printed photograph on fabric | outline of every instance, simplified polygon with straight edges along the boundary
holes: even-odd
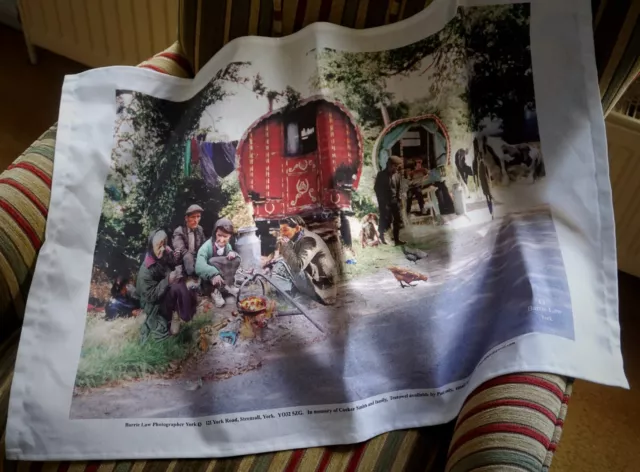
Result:
[[[401,48],[366,53],[314,48],[301,58],[252,57],[225,65],[203,90],[185,102],[174,102],[127,90],[118,90],[114,142],[95,251],[85,330],[69,417],[73,418],[192,417],[319,404],[348,403],[388,392],[435,388],[467,378],[490,349],[527,333],[543,333],[573,339],[573,316],[563,262],[551,213],[543,194],[547,170],[539,137],[531,63],[528,4],[465,8],[438,33]],[[289,77],[280,68],[297,71]]]

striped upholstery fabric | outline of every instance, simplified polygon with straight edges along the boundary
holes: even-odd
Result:
[[[56,131],[55,125],[48,130],[6,169],[0,176],[0,318],[3,328],[0,332],[0,340],[19,327],[24,312],[25,302],[37,254],[44,240],[45,226],[50,196]],[[177,41],[174,45],[139,66],[180,77],[191,77],[190,64],[186,60]]]
[[[196,72],[227,42],[238,37],[247,35],[278,36],[290,34],[315,21],[325,21],[355,28],[367,28],[391,23],[410,17],[432,3],[433,0],[223,0],[217,2],[209,2],[202,0],[181,0],[180,41]],[[594,34],[602,100],[605,113],[610,112],[640,72],[640,0],[591,0],[594,23]]]
[[[138,67],[145,68],[177,77],[185,78],[189,78],[193,76],[191,65],[187,59],[185,54],[179,42],[175,42],[173,45],[149,59],[138,65]]]
[[[24,310],[26,297],[38,251],[42,245],[50,195],[56,127],[54,126],[46,132],[0,175],[0,320],[6,329],[0,330],[0,337],[8,335],[19,326]]]
[[[502,376],[484,384],[470,395],[460,413],[449,449],[447,471],[454,472],[472,470],[492,470],[500,466],[513,466],[515,470],[538,471],[548,469],[561,434],[571,390],[571,383],[556,375],[542,374],[517,374]]]
[[[4,448],[5,426],[7,418],[10,388],[17,351],[19,336],[19,331],[16,330],[7,338],[3,341],[0,341],[0,471],[5,470],[10,463],[4,460],[5,446]]]
[[[555,375],[527,374],[504,376],[484,384],[468,400],[455,426],[451,424],[433,427],[387,433],[361,444],[280,452],[217,460],[207,460],[27,463],[6,461],[4,457],[4,433],[10,385],[18,342],[18,331],[1,330],[8,335],[0,342],[0,470],[93,471],[117,472],[168,471],[362,471],[449,471],[483,470],[543,471],[548,468],[561,432],[571,385],[567,380]],[[21,318],[38,248],[42,245],[50,191],[56,126],[42,136],[0,176],[0,299],[3,308],[0,315],[3,328],[12,325],[17,326]],[[186,77],[189,67],[182,58],[180,49],[175,45],[168,50],[143,63],[142,67]],[[410,1],[397,3],[407,9]]]

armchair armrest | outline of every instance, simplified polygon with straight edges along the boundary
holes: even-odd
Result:
[[[21,324],[30,283],[33,273],[38,252],[44,241],[46,221],[50,197],[57,126],[53,125],[14,161],[0,176],[0,322],[3,327],[0,336],[0,341],[18,328]],[[183,78],[191,77],[191,68],[183,54],[178,42],[138,66]]]

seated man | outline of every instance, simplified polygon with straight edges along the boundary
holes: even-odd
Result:
[[[203,210],[200,206],[196,204],[189,206],[185,214],[185,221],[184,225],[176,227],[173,233],[172,240],[174,258],[176,265],[181,266],[184,274],[188,276],[195,276],[195,268],[196,256],[199,249],[205,241],[205,237],[203,229],[199,224]]]
[[[212,299],[218,309],[225,305],[224,295],[236,296],[239,290],[234,286],[236,273],[241,263],[241,258],[232,248],[229,241],[234,232],[233,224],[228,218],[221,218],[214,225],[212,236],[202,245],[198,251],[195,270],[199,278],[206,283],[210,283],[213,288]]]
[[[424,215],[426,211],[425,207],[425,203],[422,191],[422,182],[428,175],[428,170],[422,166],[422,159],[416,160],[414,169],[408,171],[409,187],[407,193],[407,213],[410,214],[414,198],[418,201],[420,213]]]
[[[374,247],[380,245],[380,236],[377,228],[378,224],[378,216],[374,213],[369,213],[362,218],[361,223],[361,229],[360,236],[362,248],[369,247]]]
[[[286,218],[280,221],[280,228],[279,249],[282,257],[290,269],[293,279],[293,283],[300,292],[325,305],[335,304],[337,293],[337,266],[328,247],[321,237],[304,227],[304,221],[299,217],[295,216]]]
[[[110,300],[105,307],[105,319],[112,320],[118,317],[125,317],[134,316],[134,311],[140,308],[140,302],[135,288],[131,283],[130,278],[126,276],[118,276],[112,285],[111,290],[111,296]]]

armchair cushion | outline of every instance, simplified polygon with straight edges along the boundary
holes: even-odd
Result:
[[[0,339],[8,335],[18,327],[23,316],[27,294],[38,251],[44,240],[44,234],[50,196],[56,128],[54,125],[39,138],[0,175],[0,321],[4,328],[1,332]]]

